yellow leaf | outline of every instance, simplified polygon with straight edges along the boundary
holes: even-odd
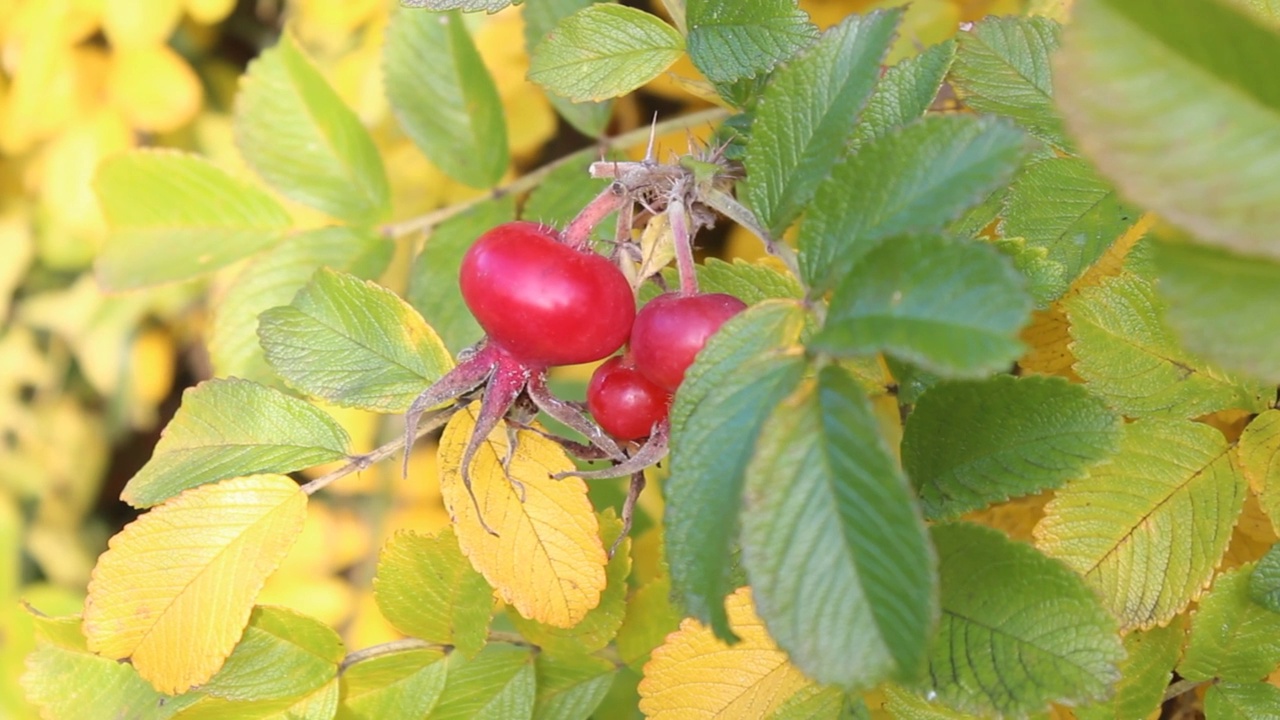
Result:
[[[492,535],[483,526],[460,474],[462,453],[476,425],[472,411],[458,412],[447,426],[440,441],[441,493],[455,526],[461,548],[502,599],[527,618],[558,627],[572,627],[597,605],[606,583],[605,566],[608,560],[598,533],[598,521],[587,495],[586,483],[579,478],[551,479],[553,474],[575,468],[562,449],[552,441],[532,432],[520,431],[506,474],[502,462],[508,451],[507,427],[500,425],[482,445],[471,466],[470,479],[484,522],[498,534]]]
[[[156,132],[164,132],[174,130],[192,120],[199,111],[201,104],[201,86],[195,72],[183,58],[166,45],[140,47],[119,51],[113,55],[108,80],[108,95],[129,123],[136,128]]]
[[[187,13],[198,23],[209,25],[218,23],[229,15],[236,5],[235,0],[185,0],[183,4]]]
[[[179,0],[105,0],[102,21],[104,32],[113,47],[122,48],[145,46],[158,46],[165,43],[176,27],[181,16],[182,7]]]
[[[725,600],[730,626],[742,641],[731,646],[714,637],[711,630],[692,619],[685,619],[678,630],[667,637],[663,645],[654,650],[638,688],[641,712],[651,720],[674,718],[716,718],[724,720],[767,717],[795,693],[812,683],[787,661],[787,655],[775,645],[755,611],[749,588],[741,588]]]
[[[111,658],[130,659],[136,670],[159,691],[174,695],[206,681],[217,672],[241,636],[262,583],[289,550],[305,519],[307,499],[295,482],[281,475],[261,475],[231,479],[190,489],[139,518],[113,538],[94,571],[85,606],[84,627],[89,649]]]
[[[1026,354],[1018,361],[1023,371],[1040,374],[1062,376],[1074,382],[1083,382],[1072,368],[1075,358],[1070,349],[1069,321],[1060,303],[1055,303],[1046,310],[1033,312],[1032,322],[1021,330],[1020,339],[1030,347]]]

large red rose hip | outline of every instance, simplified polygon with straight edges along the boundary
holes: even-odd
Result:
[[[666,293],[653,299],[638,312],[631,331],[630,353],[638,370],[655,384],[673,393],[683,380],[685,372],[709,338],[730,318],[747,308],[745,303],[733,296],[720,293],[689,295]]]
[[[463,258],[460,273],[461,292],[469,309],[492,342],[528,366],[543,367],[591,362],[611,355],[626,342],[636,313],[632,289],[618,268],[598,254],[574,249],[560,242],[557,230],[533,222],[512,222],[495,227],[479,237]]]

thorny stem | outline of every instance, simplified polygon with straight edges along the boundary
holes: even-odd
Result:
[[[692,247],[692,238],[689,231],[683,188],[679,189],[680,196],[668,205],[668,219],[670,224],[679,275],[680,295],[685,296],[697,295],[698,284]]]
[[[350,456],[347,464],[331,472],[310,481],[301,486],[302,491],[308,495],[312,495],[341,477],[366,469],[375,463],[392,455],[405,447],[403,438],[398,438],[364,454]],[[444,409],[434,414],[420,425],[415,436],[415,440],[443,426],[455,412],[465,406],[464,402]]]
[[[393,238],[403,237],[416,232],[429,229],[482,203],[512,194],[521,194],[534,188],[559,167],[577,161],[580,153],[573,153],[537,168],[505,185],[473,198],[401,222],[382,225],[381,232],[383,236]],[[598,152],[607,152],[633,146],[647,140],[651,133],[662,134],[675,130],[692,127],[705,123],[713,123],[728,116],[731,112],[722,108],[713,108],[670,119],[650,127],[637,128],[610,138],[602,139],[597,145]]]
[[[625,188],[616,182],[610,185],[583,208],[566,227],[563,233],[564,243],[577,250],[584,250],[588,248],[592,230],[609,214],[620,209],[628,201]]]

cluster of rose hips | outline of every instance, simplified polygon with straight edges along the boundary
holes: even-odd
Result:
[[[476,427],[462,455],[461,478],[474,499],[469,472],[472,459],[491,432],[505,420],[509,427],[526,428],[537,408],[588,438],[590,446],[556,438],[582,458],[612,460],[610,469],[574,475],[587,478],[632,475],[632,489],[624,511],[625,521],[643,484],[643,468],[665,457],[668,431],[667,413],[673,396],[698,352],[726,320],[745,309],[745,303],[730,295],[697,293],[688,234],[684,225],[689,203],[675,192],[667,209],[677,230],[676,254],[681,273],[681,289],[658,296],[637,312],[634,288],[617,263],[590,249],[590,230],[606,215],[618,209],[629,236],[634,202],[653,209],[616,182],[561,232],[546,225],[521,221],[502,224],[481,235],[463,257],[459,283],[464,302],[487,335],[480,343],[460,354],[458,365],[418,397],[407,414],[406,449],[412,443],[420,416],[431,407],[480,395]],[[554,397],[546,385],[548,368],[606,360],[595,371],[588,386],[586,407]]]

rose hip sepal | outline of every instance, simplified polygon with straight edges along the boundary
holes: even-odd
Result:
[[[709,338],[730,318],[746,309],[746,304],[734,296],[718,293],[685,295],[674,293],[665,293],[653,299],[638,312],[632,327],[629,350],[637,369],[656,385],[673,393],[682,382],[685,372]]]

